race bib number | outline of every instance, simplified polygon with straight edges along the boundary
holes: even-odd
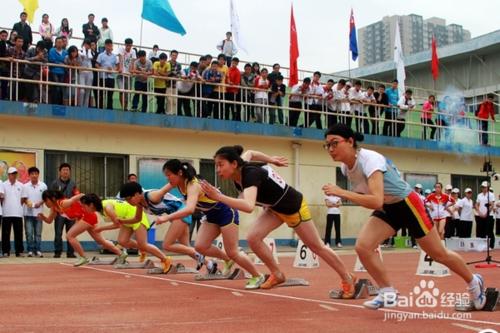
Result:
[[[269,179],[270,179],[283,189],[285,189],[286,185],[286,183],[280,175],[276,172],[269,166],[268,167],[267,165],[262,167],[266,170],[267,170]]]

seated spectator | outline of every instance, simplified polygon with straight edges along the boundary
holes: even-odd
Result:
[[[67,18],[63,18],[61,22],[61,26],[57,29],[55,33],[57,37],[66,37],[68,40],[72,38],[73,29],[69,27],[69,23]]]
[[[101,21],[102,26],[99,29],[99,38],[97,42],[98,53],[99,52],[100,53],[104,52],[105,48],[105,42],[107,39],[114,40],[112,30],[109,28],[108,23],[108,19],[104,17]]]
[[[48,61],[48,57],[47,52],[45,48],[45,43],[40,40],[34,48],[30,48],[26,54],[26,60],[34,63],[27,64],[24,69],[23,77],[30,80],[37,81],[41,81],[41,67],[40,63],[45,63]],[[41,103],[40,95],[41,85],[36,83],[26,83],[25,87],[25,95],[27,102],[34,103]]]
[[[264,67],[260,72],[260,76],[256,77],[255,82],[255,104],[262,105],[268,105],[268,91],[270,88],[270,83],[267,78],[268,74],[268,70]],[[256,117],[256,121],[261,124],[266,116],[267,107],[262,107],[256,106],[255,113]]]
[[[430,140],[434,140],[435,137],[436,127],[435,127],[432,119],[435,105],[435,96],[433,95],[429,95],[428,100],[424,102],[421,115],[421,122],[423,125],[422,139],[425,140],[427,139],[427,131],[428,125],[432,126],[430,129]]]
[[[412,90],[408,89],[407,89],[404,94],[400,99],[398,102],[399,112],[396,119],[398,120],[397,126],[396,137],[400,137],[405,127],[405,123],[407,116],[408,112],[413,110],[415,106],[415,102],[413,98],[412,97]]]
[[[298,83],[292,87],[290,94],[289,101],[289,108],[298,110],[289,110],[289,122],[291,127],[297,127],[299,118],[303,108],[303,104],[305,99],[308,94],[311,81],[311,78],[305,78],[302,83]]]
[[[218,92],[215,91],[215,84],[221,83],[222,79],[222,74],[218,70],[218,61],[212,61],[211,65],[209,70],[204,72],[203,79],[206,83],[202,88],[203,97],[211,99],[207,103],[206,109],[205,107],[202,112],[202,117],[206,118],[211,117],[215,119],[219,119],[218,98]]]
[[[146,53],[143,49],[137,52],[137,59],[132,65],[132,73],[135,77],[134,90],[139,91],[146,92],[147,88],[148,76],[152,74],[152,64],[150,60],[146,58]],[[135,93],[133,98],[132,105],[132,111],[136,111],[138,107],[139,96],[142,96],[141,108],[141,112],[146,113],[148,105],[148,94],[143,94]]]
[[[231,65],[228,71],[227,75],[226,84],[229,85],[226,89],[226,96],[225,115],[225,119],[227,120],[231,119],[235,121],[241,121],[241,104],[230,103],[232,102],[240,100],[239,90],[239,86],[241,82],[241,74],[238,68],[239,60],[236,56],[231,61]]]
[[[0,30],[0,58],[8,58],[8,46],[7,42],[8,36],[8,32],[5,30]],[[5,100],[8,98],[8,88],[9,80],[0,80],[0,99]],[[0,63],[0,77],[8,77],[10,74],[10,62],[2,60]]]
[[[385,91],[385,85],[380,84],[377,90],[374,94],[376,106],[370,106],[369,109],[370,116],[372,119],[372,126],[371,135],[380,135],[379,128],[379,120],[382,114],[385,109],[384,105],[388,105],[388,97]]]
[[[274,124],[276,120],[276,113],[278,117],[278,124],[284,124],[283,111],[279,106],[282,106],[286,93],[286,87],[283,83],[283,76],[279,75],[275,79],[274,83],[271,87],[271,91],[269,95],[269,105],[277,106],[279,108],[270,108],[269,113],[269,123]]]
[[[316,127],[319,129],[322,129],[321,117],[322,105],[322,98],[324,91],[321,82],[320,83],[321,73],[317,70],[313,75],[313,79],[309,87],[308,97],[307,99],[308,109],[313,112],[306,112],[306,121],[307,127],[311,127],[313,123],[316,123]]]
[[[182,96],[188,96],[193,97],[195,94],[195,82],[202,80],[198,73],[198,62],[191,62],[189,68],[182,69],[181,76],[182,80],[177,82],[177,87],[179,98],[177,114],[192,117],[191,106],[191,98],[182,98]]]
[[[95,15],[91,13],[91,14],[88,15],[88,23],[87,23],[82,26],[82,30],[85,39],[90,39],[91,42],[97,42],[97,41],[100,37],[100,32],[98,28],[94,23]]]
[[[234,55],[236,55],[237,51],[236,47],[233,41],[232,40],[232,33],[227,31],[226,35],[226,39],[222,40],[217,46],[217,50],[219,50],[225,57],[225,61],[227,64],[231,64],[231,60]]]
[[[114,73],[112,72],[118,70],[118,60],[117,56],[113,52],[113,41],[109,39],[105,41],[105,51],[99,54],[96,61],[96,68],[102,69],[107,71],[100,72],[99,86],[111,89],[114,89],[115,85]],[[109,90],[99,90],[99,99],[98,108],[104,108],[104,97],[106,94],[106,101],[107,99],[106,108],[109,109],[113,109],[113,91]]]
[[[159,60],[153,64],[153,75],[157,77],[154,78],[154,91],[156,95],[157,106],[156,113],[159,114],[165,114],[165,102],[166,84],[166,80],[161,78],[162,77],[166,78],[170,69],[170,65],[167,60],[168,57],[166,53],[161,53],[159,56]]]
[[[157,61],[159,61],[159,46],[155,44],[153,47],[153,49],[149,52],[147,57],[153,64]]]
[[[41,37],[45,44],[45,49],[50,50],[53,46],[53,39],[52,39],[55,33],[54,27],[53,27],[52,23],[49,22],[49,15],[47,14],[43,14],[42,17],[42,21],[39,27],[39,32]]]
[[[33,42],[32,31],[30,26],[27,21],[28,15],[25,11],[20,14],[20,22],[14,24],[13,28],[12,28],[10,40],[11,44],[10,46],[14,46],[15,42],[15,35],[16,36],[19,35],[23,38],[24,43],[23,46],[23,50],[26,52],[32,43]]]
[[[241,81],[240,83],[242,87],[246,87],[241,89],[241,96],[242,102],[252,104],[254,103],[254,94],[253,89],[255,82],[255,74],[253,73],[251,64],[247,63],[244,67],[244,71],[241,77]],[[246,113],[245,121],[255,121],[254,106],[252,105],[245,105],[245,115]]]
[[[23,49],[24,41],[21,36],[17,36],[15,42],[15,46],[9,49],[9,53],[8,54],[11,58],[19,60],[24,60],[26,54]],[[22,89],[23,85],[19,82],[15,81],[11,81],[12,100],[20,101],[24,99],[24,90]],[[11,68],[12,74],[12,78],[21,78],[23,73],[24,68],[24,64],[20,63],[13,63],[12,70]]]
[[[123,91],[127,91],[132,89],[132,78],[130,74],[134,63],[137,58],[136,50],[132,48],[133,44],[133,40],[130,38],[125,38],[125,47],[120,47],[118,51],[118,58],[119,66],[118,66],[120,74],[117,76],[117,80],[118,86],[121,90],[120,95],[120,102],[123,110],[127,110],[128,108],[129,93]]]
[[[76,46],[69,46],[64,62],[67,66],[74,67],[69,70],[69,76],[71,85],[72,85],[69,89],[69,105],[75,105],[77,104],[75,99],[77,94],[77,88],[74,87],[75,83],[77,82],[76,79],[79,74],[79,69],[82,65],[83,59]]]

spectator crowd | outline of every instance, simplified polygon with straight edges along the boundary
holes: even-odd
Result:
[[[123,45],[116,48],[107,18],[102,18],[100,27],[94,22],[95,16],[91,13],[81,30],[84,37],[81,46],[68,45],[74,31],[65,17],[57,28],[51,21],[48,14],[43,14],[38,31],[41,40],[35,43],[31,28],[27,21],[27,14],[23,12],[9,34],[6,30],[0,31],[0,58],[7,58],[0,62],[0,98],[36,103],[46,103],[178,115],[285,125],[296,127],[315,127],[319,129],[341,122],[355,127],[359,133],[400,137],[407,126],[408,115],[417,111],[417,104],[410,89],[401,94],[395,79],[389,88],[382,84],[362,88],[362,81],[328,80],[322,83],[320,71],[287,89],[279,64],[273,64],[271,71],[257,63],[245,63],[242,72],[230,31],[216,47],[220,53],[215,59],[208,54],[184,67],[178,61],[178,51],[162,52],[156,44],[150,52],[135,48],[132,38],[126,38]],[[420,109],[421,137],[425,140],[450,139],[450,126],[471,127],[465,104],[450,103],[449,96],[438,102],[432,94]],[[494,95],[489,94],[475,114],[482,144],[488,145],[488,125],[490,116],[494,121]],[[21,82],[1,80],[2,76],[30,80]],[[283,109],[288,102],[288,113]],[[24,62],[12,62],[13,58]]]

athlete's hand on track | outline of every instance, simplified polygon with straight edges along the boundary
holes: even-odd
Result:
[[[274,165],[276,166],[283,167],[287,167],[288,165],[288,160],[286,157],[280,156],[271,156],[269,162]]]
[[[218,189],[205,180],[200,181],[200,183],[202,190],[209,199],[217,200],[221,194],[219,189]]]
[[[325,195],[331,196],[332,195],[339,196],[342,190],[342,188],[341,188],[336,185],[329,183],[322,187],[322,189]]]

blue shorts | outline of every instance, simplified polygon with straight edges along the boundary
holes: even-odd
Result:
[[[239,215],[237,210],[233,209],[228,206],[224,204],[219,202],[214,207],[207,211],[202,212],[206,215],[206,221],[209,223],[215,224],[221,227],[227,226],[232,223],[239,225]]]

